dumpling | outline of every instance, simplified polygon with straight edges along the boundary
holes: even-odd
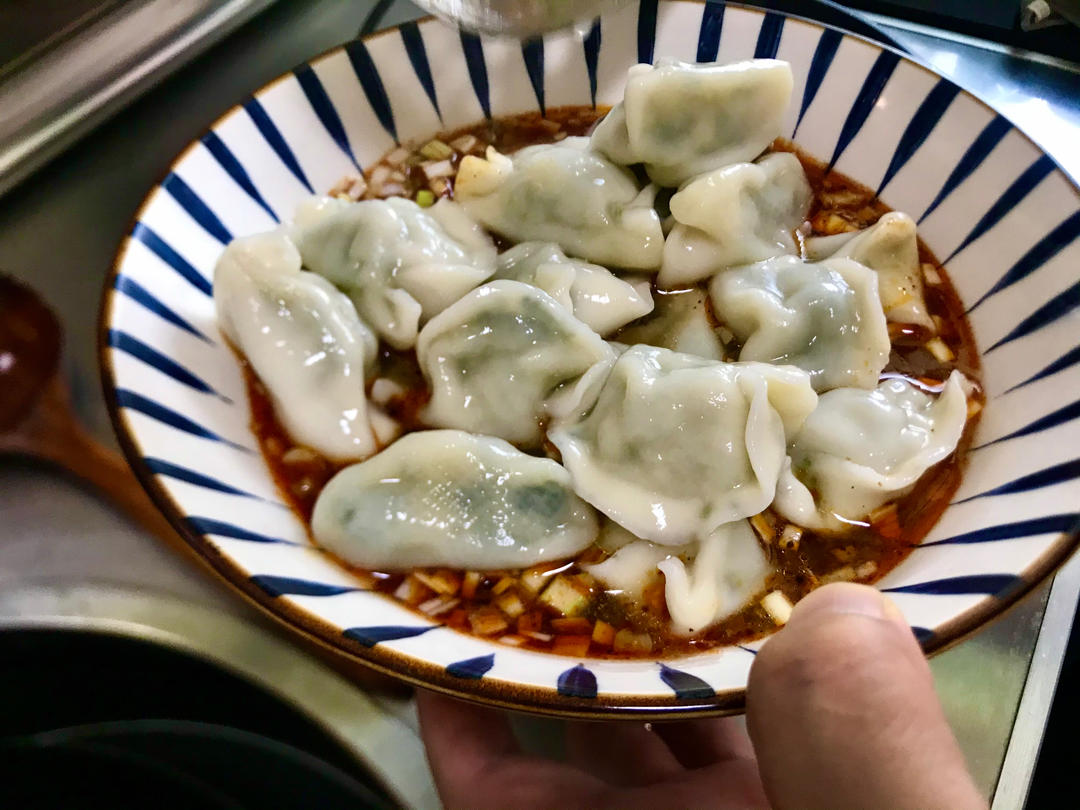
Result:
[[[589,413],[554,422],[548,438],[558,447],[579,495],[637,536],[664,545],[681,545],[704,536],[723,524],[758,513],[771,503],[785,453],[786,435],[795,433],[817,402],[808,374],[796,368],[753,363],[717,363],[655,347],[639,345],[628,348],[616,361]]]
[[[632,599],[640,600],[646,588],[657,583],[663,575],[665,598],[673,630],[680,635],[692,635],[738,611],[757,593],[764,589],[765,581],[771,570],[767,557],[746,520],[740,520],[720,526],[701,541],[678,547],[663,546],[635,538],[619,546],[613,555],[599,563],[584,566],[587,571],[605,585],[607,589]],[[597,543],[603,543],[605,529]]]
[[[244,355],[270,394],[277,416],[293,439],[336,461],[362,458],[376,451],[376,429],[382,442],[391,439],[396,429],[390,419],[366,402],[364,375],[372,370],[377,346],[373,332],[360,320],[350,300],[319,275],[301,270],[301,258],[291,239],[281,231],[234,240],[226,249],[216,266],[213,289],[219,324],[229,341]]]
[[[771,571],[768,559],[747,520],[738,520],[721,526],[701,540],[689,565],[676,555],[658,562],[658,567],[665,576],[665,599],[671,619],[672,630],[683,635],[692,635],[738,611],[756,594],[764,590],[765,582]]]
[[[647,344],[701,357],[710,360],[721,361],[724,356],[724,347],[709,318],[708,311],[710,306],[708,295],[697,286],[689,290],[667,293],[661,292],[654,297],[655,307],[651,315],[640,323],[631,325],[619,333],[618,341],[629,344]]]
[[[616,523],[606,522],[601,529],[595,545],[612,554],[601,562],[583,565],[583,569],[600,581],[608,591],[639,601],[647,587],[658,583],[661,576],[657,564],[673,555],[693,551],[693,544],[683,547],[663,546],[638,538]]]
[[[427,424],[494,435],[518,444],[534,446],[540,443],[546,401],[582,378],[593,366],[609,359],[612,351],[601,338],[540,289],[517,281],[496,280],[476,289],[429,322],[421,331],[417,343],[417,359],[431,389],[431,400],[420,415]]]
[[[697,175],[731,164],[755,159],[781,134],[783,119],[792,94],[793,76],[788,62],[761,58],[727,65],[686,63],[662,58],[655,65],[641,64],[629,68],[624,98],[599,124],[591,137],[591,147],[620,165],[643,163],[651,179],[663,186],[676,186]]]
[[[399,350],[413,347],[420,323],[437,314],[494,273],[496,250],[490,239],[454,202],[442,201],[428,210],[407,199],[392,198],[334,205],[325,203],[302,208],[293,231],[305,267],[327,278],[350,296],[360,314],[388,344]]]
[[[606,335],[653,310],[653,302],[648,279],[639,279],[633,284],[616,276],[604,267],[568,257],[554,243],[524,242],[498,256],[496,277],[520,281],[540,288],[553,297],[577,318],[601,335]]]
[[[530,456],[499,439],[450,430],[412,432],[367,461],[345,468],[329,481],[316,501],[311,524],[315,542],[353,565],[384,571],[441,566],[472,570],[515,569],[574,556],[592,544],[599,528],[594,510],[573,493],[567,472],[554,461]]]
[[[909,215],[899,212],[890,212],[881,216],[876,224],[858,232],[806,239],[807,256],[812,259],[827,256],[845,257],[859,262],[876,271],[879,277],[878,290],[888,321],[918,325],[934,331],[934,325],[926,307],[917,238],[916,223]]]
[[[806,218],[812,198],[812,192],[799,159],[790,153],[773,153],[755,163],[736,163],[693,180],[671,197],[670,206],[675,223],[664,246],[663,263],[657,279],[659,287],[667,289],[689,285],[728,268],[797,252],[793,232]]]
[[[874,388],[890,357],[891,345],[877,290],[878,279],[873,271],[849,259],[829,259],[815,265],[793,256],[784,256],[720,273],[710,282],[710,296],[717,316],[743,343],[738,359],[794,365],[807,371],[817,392],[842,387]]]
[[[314,195],[301,200],[294,211],[291,223],[291,231],[294,238],[305,228],[311,227],[348,208],[353,202],[341,198],[322,195]]]
[[[962,374],[954,370],[936,399],[902,378],[889,378],[872,391],[844,388],[824,393],[790,446],[790,458],[781,476],[774,508],[787,519],[811,529],[841,529],[846,522],[863,520],[871,511],[910,490],[927,469],[954,453],[967,420],[967,404]]]
[[[556,243],[570,254],[605,266],[653,271],[660,266],[664,238],[659,217],[653,206],[654,190],[641,191],[632,173],[587,150],[585,138],[569,138],[555,144],[526,147],[508,158],[489,147],[486,159],[468,155],[461,161],[455,185],[455,197],[470,215],[492,230],[514,241],[536,240]]]
[[[626,345],[612,341],[604,341],[604,356],[575,381],[566,383],[544,401],[544,410],[550,421],[571,419],[574,415],[584,416],[592,407],[599,395],[600,390],[616,361],[628,349]]]

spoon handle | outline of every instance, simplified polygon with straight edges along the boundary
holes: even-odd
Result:
[[[68,441],[63,449],[63,457],[53,459],[72,474],[91,485],[117,508],[137,524],[173,547],[189,552],[187,545],[180,540],[176,531],[152,501],[126,461],[120,454],[102,445],[91,437],[80,427],[75,425],[68,437]]]
[[[98,442],[81,426],[74,415],[66,388],[57,377],[53,377],[42,390],[32,412],[14,433],[4,437],[4,448],[54,463],[92,486],[138,525],[190,556],[190,550],[155,506],[122,456]]]
[[[66,387],[55,376],[43,389],[32,413],[15,432],[0,437],[0,451],[16,452],[52,462],[92,486],[133,521],[167,543],[172,548],[204,570],[212,571],[211,565],[186,543],[150,499],[139,480],[121,455],[98,442],[78,422],[71,407]],[[319,657],[322,661],[360,686],[385,694],[402,695],[408,693],[408,686],[372,670],[315,638],[293,633],[291,639]],[[266,606],[253,602],[265,611]]]

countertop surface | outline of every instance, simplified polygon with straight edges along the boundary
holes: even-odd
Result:
[[[94,613],[106,614],[228,662],[231,656],[241,671],[270,682],[293,679],[281,692],[333,728],[400,787],[399,798],[413,806],[437,806],[415,733],[415,719],[407,700],[364,694],[298,650],[266,619],[163,544],[148,537],[75,482],[56,471],[23,459],[0,458],[0,623],[37,614],[74,622],[79,605],[95,603]],[[60,316],[67,330],[63,367],[80,418],[101,442],[116,446],[101,394],[96,353],[97,308],[103,280],[132,215],[149,187],[159,179],[170,159],[233,103],[294,65],[351,37],[376,4],[370,0],[294,0],[277,4],[128,107],[0,201],[0,269],[32,284]],[[1060,572],[1045,622],[1049,582],[990,626],[931,661],[938,689],[979,784],[993,796],[1005,762],[1008,769],[994,807],[1022,807],[1080,586],[1080,568],[1075,561]],[[1080,74],[891,24],[887,31],[922,60],[1003,112],[1055,157],[1074,178],[1080,177],[1080,102],[1077,98]],[[383,27],[420,15],[408,2],[379,3]],[[541,745],[558,730],[554,721],[530,721],[523,730]],[[1023,751],[1009,748],[1015,733],[1024,735]],[[412,769],[395,764],[404,757],[420,758]],[[329,688],[336,699],[314,699]],[[361,710],[376,720],[357,723]]]

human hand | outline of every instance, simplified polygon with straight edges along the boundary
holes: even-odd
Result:
[[[936,697],[927,661],[896,607],[873,588],[839,583],[815,591],[798,604],[787,626],[763,647],[751,670],[747,694],[747,721],[754,749],[734,718],[642,726],[628,723],[567,723],[567,762],[559,763],[521,753],[505,715],[426,692],[417,693],[424,742],[440,793],[447,808],[691,807],[744,808],[764,807],[843,810],[861,808],[948,808],[968,810],[987,806],[973,784]]]

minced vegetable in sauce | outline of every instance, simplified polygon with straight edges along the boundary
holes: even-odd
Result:
[[[778,590],[793,603],[821,584],[834,581],[874,582],[896,566],[934,525],[959,485],[965,456],[982,402],[978,389],[969,398],[970,418],[956,453],[927,472],[911,493],[875,511],[865,525],[854,525],[842,536],[830,536],[792,526],[769,510],[750,520],[775,570],[763,590],[747,607],[691,639],[675,635],[669,630],[663,577],[658,571],[639,603],[609,592],[579,566],[603,560],[608,554],[595,545],[572,560],[521,571],[469,571],[430,569],[392,573],[364,571],[341,562],[366,584],[453,628],[513,645],[573,656],[670,657],[748,641],[774,630],[778,622],[760,603],[763,595]],[[412,149],[399,146],[361,177],[346,177],[331,192],[354,200],[403,195],[429,206],[440,196],[453,197],[453,175],[464,154],[482,155],[489,143],[505,154],[526,146],[586,134],[605,109],[567,107],[492,120],[437,137]],[[971,381],[979,380],[979,360],[962,305],[942,266],[920,240],[927,306],[937,327],[937,343],[917,327],[890,324],[892,355],[883,376],[903,376],[928,392],[940,391],[951,370],[959,368]],[[245,362],[254,431],[281,493],[307,525],[321,488],[341,468],[308,448],[295,445],[276,419],[266,391]],[[799,233],[803,238],[865,228],[889,210],[871,191],[779,140],[772,148],[797,154],[815,193],[811,212]],[[381,348],[378,377],[391,379],[405,390],[381,405],[408,432],[425,428],[416,415],[429,397],[413,351],[397,352]],[[656,317],[655,311],[608,338],[618,342],[620,333]],[[729,339],[724,348],[728,359],[737,357],[739,347]],[[546,442],[543,452],[558,460],[558,450]],[[689,293],[653,290],[655,298]],[[709,319],[725,334],[710,310]],[[496,238],[500,250],[509,244]]]

